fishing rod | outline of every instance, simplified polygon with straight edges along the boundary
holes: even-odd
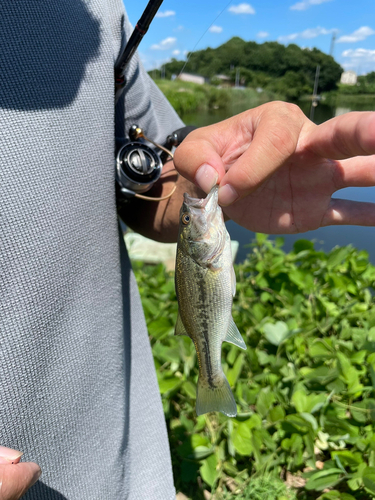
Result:
[[[127,66],[143,38],[163,1],[164,0],[150,0],[145,9],[141,17],[137,23],[133,32],[128,42],[123,41],[123,45],[121,49],[120,54],[115,64],[115,103],[116,105],[124,89],[126,83],[125,72]]]

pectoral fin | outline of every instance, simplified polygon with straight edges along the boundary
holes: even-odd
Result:
[[[184,326],[179,312],[178,313],[175,329],[175,335],[187,335],[188,337],[188,334]]]
[[[231,343],[245,350],[247,349],[246,345],[237,327],[234,322],[233,318],[231,318],[231,319],[227,333],[225,339],[224,337],[224,341]]]

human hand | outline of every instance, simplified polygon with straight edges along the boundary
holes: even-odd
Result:
[[[375,204],[330,198],[334,192],[345,187],[366,187],[375,185],[375,146],[375,112],[354,112],[336,117],[318,126],[311,122],[296,105],[273,101],[213,125],[198,129],[189,134],[175,152],[174,160],[176,168],[184,177],[198,185],[207,193],[214,184],[219,184],[219,201],[226,215],[239,224],[253,231],[273,234],[305,232],[323,226],[343,224],[370,226],[375,225]]]
[[[38,479],[40,477],[41,471],[37,464],[30,462],[19,463],[22,453],[2,446],[0,446],[0,500],[17,500],[23,496],[26,492]]]

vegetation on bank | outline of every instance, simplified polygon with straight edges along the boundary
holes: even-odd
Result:
[[[339,84],[337,90],[330,92],[324,96],[326,104],[339,105],[345,105],[349,106],[352,104],[356,104],[360,103],[363,105],[368,105],[371,110],[375,103],[375,72],[371,72],[366,75],[358,76],[357,83],[356,85],[349,85]]]
[[[233,307],[233,317],[247,345],[247,352],[227,343],[223,344],[222,364],[238,404],[238,417],[228,418],[218,412],[197,417],[194,409],[198,371],[194,346],[190,338],[173,336],[177,312],[173,273],[166,272],[163,266],[134,265],[145,312],[169,435],[176,488],[195,500],[203,499],[204,490],[210,490],[216,500],[293,499],[347,500],[375,498],[375,311],[373,293],[375,267],[369,263],[368,254],[350,247],[337,248],[328,253],[315,250],[312,242],[301,240],[296,242],[293,251],[286,253],[282,250],[282,238],[272,242],[264,235],[257,235],[252,252],[242,264],[236,265],[237,291]]]
[[[237,73],[241,85],[253,88],[260,87],[264,90],[284,95],[287,100],[296,100],[303,94],[312,94],[317,64],[320,66],[319,92],[326,92],[336,89],[343,69],[333,58],[317,49],[302,49],[294,43],[287,46],[274,42],[267,42],[260,44],[252,41],[246,42],[238,37],[234,37],[215,49],[209,48],[191,53],[186,71],[204,76],[212,83],[217,84],[217,75],[227,75],[234,84]],[[165,77],[169,79],[174,75],[178,75],[186,62],[173,59],[164,66]],[[151,75],[156,73],[152,70]]]
[[[365,75],[358,76],[356,85],[346,85],[340,84],[338,87],[338,92],[341,94],[358,96],[359,95],[368,94],[375,95],[375,72],[371,72]]]
[[[178,114],[183,117],[186,113],[190,113],[195,111],[227,108],[241,105],[245,109],[276,99],[282,99],[284,97],[273,92],[258,92],[251,88],[240,90],[232,88],[218,88],[212,85],[204,84],[203,85],[177,80],[155,80],[155,82],[167,98]]]

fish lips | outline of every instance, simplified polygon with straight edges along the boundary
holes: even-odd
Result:
[[[218,205],[218,186],[215,186],[206,197],[202,199],[189,196],[187,193],[184,193],[184,201],[181,208],[181,215],[184,213],[189,213],[192,219],[187,232],[189,241],[198,241],[203,240],[213,223],[216,225],[215,221],[218,216],[222,219],[222,214],[221,209]]]
[[[208,212],[211,212],[214,208],[215,210],[218,203],[218,186],[214,186],[206,197],[202,199],[189,196],[188,193],[184,193],[184,205],[189,208],[194,209],[194,208],[199,209],[204,209]]]

